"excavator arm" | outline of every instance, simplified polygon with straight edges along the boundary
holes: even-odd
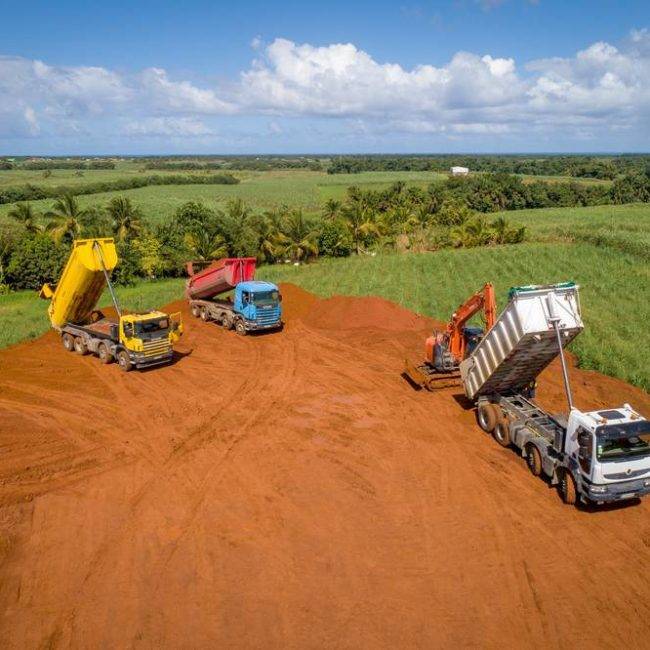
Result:
[[[491,283],[486,283],[483,288],[474,294],[459,307],[452,315],[446,329],[446,336],[448,343],[448,349],[457,364],[465,358],[466,340],[463,331],[467,322],[479,312],[483,312],[486,332],[491,329],[496,319],[496,302],[494,288]]]

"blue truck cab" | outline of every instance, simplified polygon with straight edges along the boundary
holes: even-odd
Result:
[[[278,328],[282,327],[282,320],[281,297],[279,289],[274,283],[253,280],[242,282],[236,285],[233,298],[234,311],[243,318],[242,326],[248,331],[254,331]]]

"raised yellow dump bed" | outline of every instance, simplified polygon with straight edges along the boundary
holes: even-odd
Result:
[[[109,273],[117,265],[118,259],[113,238],[99,238],[94,239],[76,240],[73,244],[73,248],[56,287],[45,284],[40,292],[41,298],[51,298],[48,314],[53,327],[58,330],[68,323],[81,325],[86,323],[97,304],[106,285],[106,279],[102,267]]]

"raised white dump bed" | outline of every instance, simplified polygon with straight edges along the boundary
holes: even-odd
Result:
[[[577,285],[572,282],[558,285],[531,286],[512,289],[509,302],[492,328],[488,331],[470,356],[460,364],[461,379],[467,396],[473,401],[482,395],[507,395],[519,391],[534,381],[541,372],[559,353],[558,340],[554,323],[557,322],[563,348],[580,333],[584,327],[581,316]]]

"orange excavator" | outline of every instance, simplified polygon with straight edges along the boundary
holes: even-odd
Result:
[[[486,283],[481,290],[475,293],[454,312],[445,330],[441,332],[435,332],[425,340],[425,362],[420,365],[415,365],[407,359],[405,363],[405,374],[413,383],[430,391],[458,385],[460,377],[459,365],[472,351],[485,333],[494,325],[496,318],[496,302],[494,289],[492,283]],[[467,322],[480,311],[483,316],[484,328],[466,326]]]

